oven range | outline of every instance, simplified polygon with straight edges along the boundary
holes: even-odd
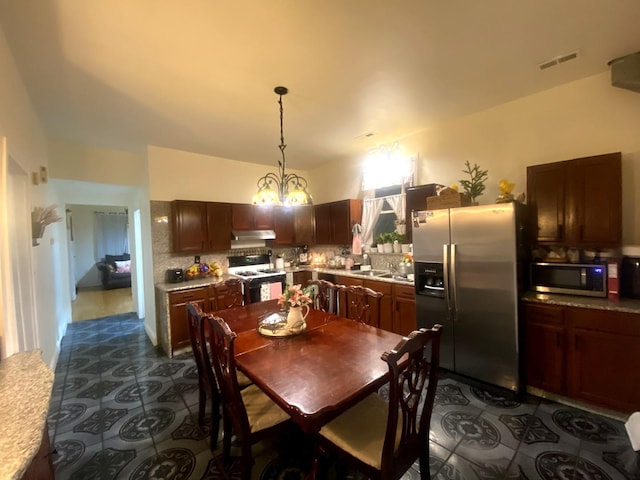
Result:
[[[229,265],[229,274],[240,277],[246,280],[249,291],[249,296],[251,303],[278,298],[284,289],[286,282],[286,275],[284,271],[271,268],[269,261],[270,259],[268,254],[256,255],[234,256],[228,257]]]

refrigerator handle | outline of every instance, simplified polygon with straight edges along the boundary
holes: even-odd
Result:
[[[450,297],[449,284],[449,244],[443,244],[443,275],[444,291],[446,307],[450,316],[452,312]]]
[[[449,263],[449,273],[450,281],[448,285],[450,291],[451,301],[451,307],[457,317],[457,309],[456,286],[456,250],[457,244],[450,244]]]

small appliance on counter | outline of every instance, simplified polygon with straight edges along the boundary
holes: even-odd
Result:
[[[173,269],[168,269],[166,273],[167,281],[169,283],[179,283],[184,281],[184,270],[180,268],[171,268]]]

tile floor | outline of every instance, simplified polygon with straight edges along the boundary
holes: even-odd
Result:
[[[143,324],[132,314],[124,314],[71,324],[63,340],[50,407],[49,428],[57,454],[54,459],[57,480],[126,479],[195,479],[238,478],[237,471],[223,472],[217,450],[212,454],[208,447],[207,432],[197,427],[197,381],[194,363],[188,354],[169,359],[151,345],[144,332]],[[508,393],[470,385],[445,375],[439,383],[430,436],[432,478],[462,480],[481,479],[640,480],[640,456],[632,451],[622,423],[586,412],[529,396],[522,403],[514,401]],[[302,479],[310,457],[310,444],[295,431],[282,440],[254,447],[256,462],[252,474],[255,479]],[[403,478],[419,478],[417,463]],[[343,469],[329,469],[330,477],[340,477]],[[351,473],[347,477],[362,477]]]

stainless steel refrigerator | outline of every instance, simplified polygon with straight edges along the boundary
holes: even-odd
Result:
[[[509,203],[416,212],[412,212],[417,323],[418,327],[429,327],[436,323],[443,324],[440,358],[441,367],[463,375],[519,392],[520,380],[518,301],[519,292],[524,286],[519,283],[524,261],[524,213],[522,204]]]

